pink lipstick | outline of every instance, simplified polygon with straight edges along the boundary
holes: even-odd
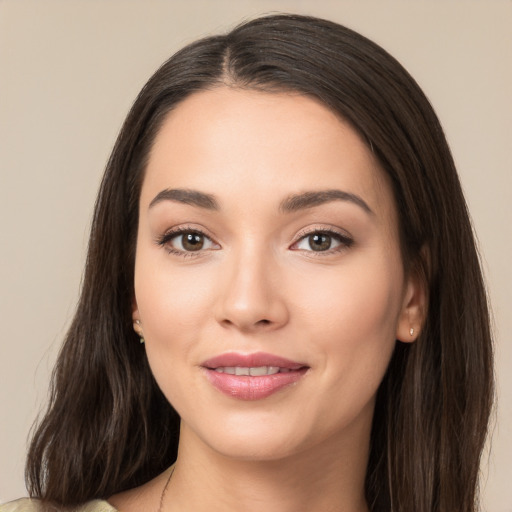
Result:
[[[275,355],[263,353],[244,354],[232,353],[226,353],[206,361],[201,365],[204,369],[206,377],[213,386],[223,393],[231,397],[243,400],[257,400],[265,398],[285,387],[297,382],[306,372],[309,368],[307,365],[289,360]]]

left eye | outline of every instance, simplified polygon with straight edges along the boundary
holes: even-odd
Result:
[[[205,235],[198,232],[191,231],[189,232],[183,232],[175,235],[169,238],[166,243],[176,250],[186,252],[197,252],[197,251],[210,249],[214,247],[214,242]]]
[[[305,236],[298,241],[294,246],[294,249],[318,252],[325,252],[336,248],[342,245],[349,246],[351,242],[351,240],[336,233],[324,232],[318,231]]]

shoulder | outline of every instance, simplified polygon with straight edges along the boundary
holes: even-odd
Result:
[[[60,509],[51,505],[43,505],[39,500],[35,499],[24,498],[0,505],[0,512],[60,512]],[[115,508],[111,506],[108,502],[100,500],[93,500],[71,510],[67,509],[66,512],[117,512]]]

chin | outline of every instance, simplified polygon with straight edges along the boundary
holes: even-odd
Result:
[[[198,441],[214,452],[225,457],[242,461],[273,461],[285,458],[303,450],[305,444],[304,435],[297,432],[291,432],[283,426],[277,426],[261,420],[256,423],[253,421],[249,422],[238,422],[228,427],[224,421],[220,424],[212,421],[208,426],[208,431],[201,431],[189,432],[187,427],[182,428],[182,433],[187,436],[192,435]]]
[[[255,439],[240,438],[238,439],[226,439],[225,442],[219,442],[219,440],[215,440],[215,444],[210,444],[210,447],[219,454],[234,460],[244,461],[267,462],[281,460],[291,456],[301,451],[301,446],[293,443],[289,443],[285,444],[281,438],[277,439],[259,438]]]

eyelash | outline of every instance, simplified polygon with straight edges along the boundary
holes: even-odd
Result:
[[[349,248],[354,244],[354,240],[347,233],[343,233],[332,228],[320,228],[316,227],[304,231],[300,234],[297,240],[293,243],[291,247],[296,246],[309,237],[313,235],[325,235],[338,242],[340,244],[334,248],[330,248],[324,251],[318,251],[299,249],[293,249],[296,250],[301,250],[308,253],[309,257],[317,257],[328,256],[340,252]]]
[[[169,243],[173,239],[186,234],[198,235],[211,242],[211,243],[215,243],[211,238],[199,229],[188,227],[175,228],[167,231],[156,240],[157,244],[165,249],[168,253],[186,258],[197,257],[201,256],[205,250],[191,251],[183,251],[170,246]]]
[[[302,232],[297,239],[290,247],[292,250],[303,251],[311,254],[309,256],[320,257],[330,255],[334,253],[340,252],[351,247],[355,241],[350,236],[330,228],[312,228],[312,229]],[[169,230],[161,236],[157,238],[156,243],[160,246],[166,249],[169,254],[173,254],[185,258],[198,257],[204,254],[208,249],[201,249],[197,251],[186,251],[174,248],[168,243],[175,238],[185,234],[199,235],[213,244],[217,244],[211,238],[202,231],[198,229],[189,227],[181,227]],[[322,251],[318,251],[293,248],[312,235],[325,235],[338,242],[339,246]]]

